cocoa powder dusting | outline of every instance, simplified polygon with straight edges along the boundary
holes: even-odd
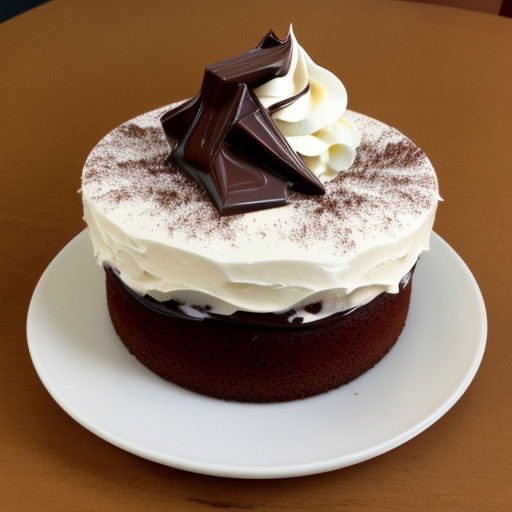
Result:
[[[256,243],[267,244],[271,248],[286,239],[302,250],[317,246],[339,256],[357,249],[357,240],[382,234],[392,236],[415,218],[421,218],[432,208],[437,199],[437,181],[431,165],[424,153],[412,142],[396,130],[363,115],[347,112],[347,117],[361,130],[363,138],[353,165],[325,184],[327,192],[322,196],[309,196],[293,190],[289,191],[290,204],[281,208],[253,213],[221,217],[204,189],[187,174],[170,166],[167,160],[170,150],[159,122],[160,115],[170,107],[165,107],[138,117],[116,128],[99,143],[88,158],[83,172],[82,191],[91,200],[98,204],[106,214],[123,207],[131,215],[147,218],[149,224],[164,230],[170,238],[178,235],[187,240],[201,240],[206,248],[217,239],[235,245]]]

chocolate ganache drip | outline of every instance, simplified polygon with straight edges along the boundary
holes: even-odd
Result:
[[[286,75],[290,66],[292,51],[290,35],[282,42],[271,30],[254,50],[206,67],[201,90],[197,96],[164,114],[161,119],[164,131],[173,150],[170,157],[171,162],[186,171],[206,188],[222,216],[285,205],[289,185],[304,193],[321,194],[325,192],[324,186],[290,146],[271,118],[270,113],[289,104],[308,91],[309,85],[297,95],[272,106],[267,110],[260,102],[252,90],[274,78]]]

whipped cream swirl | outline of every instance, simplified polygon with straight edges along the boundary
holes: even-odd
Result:
[[[260,101],[266,108],[299,94],[309,85],[309,90],[288,106],[276,110],[272,115],[273,120],[290,145],[302,158],[310,170],[323,182],[333,179],[341,171],[348,169],[354,161],[356,150],[361,140],[361,132],[344,115],[347,105],[347,92],[341,81],[331,72],[317,65],[297,42],[291,28],[289,36],[292,41],[292,57],[289,71],[285,76],[275,78],[253,90]]]

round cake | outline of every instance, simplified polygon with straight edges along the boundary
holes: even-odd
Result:
[[[189,390],[218,398],[247,402],[269,402],[286,401],[313,396],[336,388],[354,379],[371,368],[386,355],[398,338],[404,326],[408,310],[411,290],[411,272],[407,275],[396,294],[383,293],[368,304],[357,308],[348,314],[340,313],[326,323],[298,328],[261,326],[230,321],[193,321],[189,319],[169,316],[153,311],[130,294],[111,269],[107,269],[107,297],[109,312],[116,331],[128,350],[142,363],[156,374]]]
[[[282,401],[308,397],[334,389],[368,371],[393,347],[404,326],[408,311],[414,268],[421,252],[427,248],[439,197],[436,175],[426,155],[401,132],[369,117],[343,109],[342,125],[351,129],[353,146],[331,147],[320,156],[301,155],[310,168],[331,169],[325,157],[345,162],[345,169],[318,180],[323,193],[306,194],[301,186],[286,191],[286,205],[225,214],[212,199],[212,191],[170,157],[169,133],[163,129],[168,112],[181,112],[182,106],[175,104],[143,114],[119,126],[101,140],[88,157],[81,177],[84,213],[98,263],[105,267],[108,308],[115,330],[130,352],[143,364],[163,378],[196,392],[224,399],[257,402]],[[311,143],[291,134],[290,145]],[[225,185],[227,189],[244,185],[242,177]],[[252,102],[261,109],[258,98]],[[264,184],[267,178],[256,177]]]

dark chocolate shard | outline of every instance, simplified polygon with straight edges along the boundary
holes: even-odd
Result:
[[[270,31],[256,48],[240,56],[225,60],[206,68],[201,89],[196,97],[164,114],[161,119],[164,131],[172,148],[171,161],[189,173],[204,186],[223,215],[247,212],[286,204],[288,187],[293,186],[304,192],[318,194],[326,192],[323,185],[290,146],[252,90],[278,76],[284,76],[289,68],[291,57],[291,41],[289,37],[283,42]],[[272,107],[281,108],[307,92],[303,91],[297,95]]]
[[[311,172],[299,156],[289,145],[287,141],[275,124],[267,111],[261,104],[255,95],[244,86],[242,100],[242,104],[239,114],[240,119],[236,119],[228,133],[225,140],[235,151],[290,183],[294,184],[299,190],[311,193],[319,193],[319,180],[311,180]],[[325,191],[320,183],[321,192]]]
[[[214,197],[215,201],[220,213],[224,215],[239,213],[286,205],[288,183],[272,173],[262,172],[261,167],[248,160],[244,160],[227,145],[223,145],[213,162],[212,166],[214,181],[218,198]]]
[[[190,131],[178,144],[172,154],[172,161],[189,173],[206,188],[221,214],[226,215],[286,205],[287,189],[291,180],[287,178],[287,174],[293,174],[295,165],[306,166],[292,150],[291,155],[280,152],[281,145],[289,145],[272,122],[268,113],[258,107],[259,102],[256,98],[250,99],[245,97],[251,94],[245,84],[240,84],[233,96],[239,98],[231,110],[223,109],[223,115],[231,118],[231,122],[222,124],[228,128],[228,132],[215,137],[211,136],[204,141],[198,140],[203,130]],[[261,137],[257,144],[247,133],[251,124],[255,124]],[[202,144],[202,151],[196,151],[189,159],[183,154],[191,144],[196,147]],[[202,118],[197,120],[196,127],[213,115],[205,107]],[[265,172],[269,162],[274,164],[280,173]],[[308,184],[306,178],[300,182],[306,189]],[[208,130],[210,126],[207,122],[204,131]],[[201,171],[207,166],[208,172]]]
[[[200,105],[200,97],[198,94],[197,96],[168,111],[161,116],[161,122],[168,141],[172,149],[181,141],[188,131],[194,120]]]

